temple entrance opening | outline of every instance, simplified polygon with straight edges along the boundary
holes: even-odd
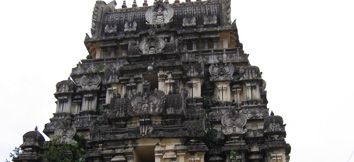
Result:
[[[154,150],[155,146],[140,146],[135,149],[135,162],[155,162],[155,154]]]

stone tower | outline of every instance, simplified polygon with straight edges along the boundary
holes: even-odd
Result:
[[[145,2],[138,7],[135,0],[130,8],[125,1],[121,9],[116,9],[117,2],[113,1],[107,4],[102,1],[97,1],[93,12],[91,34],[86,36],[85,44],[89,54],[86,59],[80,61],[72,71],[70,79],[59,82],[56,87],[57,108],[53,118],[45,126],[44,132],[49,138],[59,137],[63,143],[70,143],[75,135],[79,135],[87,140],[87,148],[85,158],[87,162],[226,162],[289,162],[290,145],[285,142],[286,132],[282,117],[270,113],[267,107],[266,84],[258,67],[251,65],[239,39],[236,22],[230,22],[231,0],[189,0],[185,2],[162,0],[156,0],[152,5]],[[45,151],[43,138],[37,131],[24,135],[23,154],[14,161],[21,162],[30,161],[41,162],[40,155]]]

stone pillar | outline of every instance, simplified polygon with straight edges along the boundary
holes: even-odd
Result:
[[[168,76],[166,72],[162,71],[161,70],[158,74],[158,90],[159,90],[165,93],[166,95],[167,93],[167,88],[166,84],[165,80],[166,81]]]
[[[125,91],[126,89],[125,95],[129,96],[133,96],[136,92],[137,94],[137,85],[134,79],[130,79],[128,83],[126,84],[125,89],[126,87]]]
[[[259,85],[256,83],[246,83],[245,88],[246,89],[245,94],[246,95],[245,98],[247,100],[260,100],[260,92]]]
[[[222,82],[216,82],[216,90],[215,88],[216,95],[215,93],[216,99],[217,101],[226,102],[230,102],[232,101],[231,94],[230,82],[229,81],[226,81]]]
[[[70,113],[71,111],[70,112],[71,104],[71,95],[67,95],[69,96],[63,96],[57,97],[58,101],[57,102],[57,113]]]
[[[155,152],[155,162],[163,162],[163,154],[164,148],[158,144],[157,144],[154,150]]]
[[[75,85],[73,81],[69,80],[65,80],[58,83],[57,83],[56,87],[56,91],[55,96],[57,99],[57,113],[71,113],[71,109],[72,95],[74,93],[74,89]]]
[[[199,78],[193,78],[187,83],[188,85],[188,97],[191,98],[201,98],[201,92],[202,80]]]
[[[241,102],[241,97],[242,87],[238,85],[233,85],[232,90],[233,95],[233,99],[235,102],[236,103],[239,105],[242,101]]]
[[[216,101],[223,102],[231,102],[232,100],[231,93],[231,89],[230,84],[233,79],[233,76],[235,68],[233,64],[227,63],[216,63],[218,64],[214,64],[210,65],[209,70],[210,76],[210,80],[215,83],[216,86],[214,92],[214,98]],[[227,62],[226,58],[223,62]]]
[[[285,149],[275,149],[273,150],[272,150],[268,152],[268,156],[267,160],[270,162],[286,162],[286,153]]]
[[[248,148],[244,139],[245,135],[246,135],[247,129],[245,129],[245,127],[247,123],[247,116],[237,110],[230,110],[223,113],[221,121],[222,127],[222,131],[225,136],[227,140],[222,149],[225,153],[227,155],[226,160],[227,161],[246,162],[245,159],[245,154]]]
[[[165,94],[173,93],[174,91],[175,81],[172,76],[172,74],[169,74],[166,81],[165,82],[165,87],[166,91]]]
[[[107,88],[106,95],[106,99],[105,103],[107,104],[111,103],[111,99],[113,98],[114,94],[114,92],[116,89],[112,87],[113,88]]]
[[[126,159],[126,162],[135,162],[134,155],[134,148],[132,147],[130,147],[126,149],[124,154]]]
[[[177,152],[177,162],[185,162],[185,158],[186,154],[185,152]]]
[[[95,94],[89,93],[87,93],[83,95],[82,106],[82,111],[96,111],[97,103],[97,95]]]

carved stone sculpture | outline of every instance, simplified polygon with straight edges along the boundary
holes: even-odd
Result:
[[[231,64],[217,63],[219,64],[212,64],[209,68],[209,72],[211,76],[211,81],[222,81],[231,80],[233,79],[233,75],[235,70],[234,66]]]
[[[124,30],[125,32],[129,32],[136,31],[137,27],[137,25],[136,21],[130,22],[127,21],[124,26]]]
[[[164,111],[165,103],[165,94],[161,91],[155,90],[152,94],[146,93],[142,94],[144,95],[138,94],[132,97],[131,102],[132,110],[130,110],[130,113],[133,115],[156,115],[160,114]]]
[[[167,4],[162,3],[164,2],[159,1],[154,3],[156,4],[155,5],[147,10],[145,17],[148,25],[164,25],[170,23],[172,19],[174,14],[174,10]]]
[[[140,6],[133,0],[133,7],[127,7],[126,0],[122,2],[122,8],[116,8],[117,3],[113,0],[109,3],[102,0],[97,0],[92,17],[92,36],[86,35],[84,42],[88,53],[86,59],[82,59],[72,71],[69,79],[58,83],[56,87],[57,110],[43,131],[51,140],[56,139],[62,143],[75,143],[73,139],[75,135],[85,138],[86,144],[82,161],[95,162],[119,161],[123,162],[148,161],[170,162],[174,161],[247,162],[258,162],[271,161],[273,155],[281,152],[282,160],[289,161],[290,146],[286,142],[285,124],[280,116],[269,115],[265,86],[259,68],[251,65],[240,41],[236,24],[230,21],[231,0],[188,0],[184,3],[161,0],[155,0],[153,6],[148,6],[147,0],[144,1],[144,6]],[[47,153],[45,142],[38,131],[24,135],[24,143],[21,147],[25,153],[13,162],[44,162],[43,156]]]
[[[105,27],[104,31],[106,32],[104,33],[111,34],[117,32],[117,25],[113,24],[115,25],[111,25],[107,24]]]
[[[229,110],[231,111],[228,111],[224,114],[223,114],[221,122],[222,124],[222,132],[226,135],[242,135],[248,131],[245,128],[245,126],[247,122],[247,118],[244,114],[240,113],[239,112],[234,110]]]
[[[204,16],[204,25],[213,25],[217,24],[217,16],[216,15],[212,15],[210,16]]]
[[[187,27],[191,26],[195,26],[196,24],[196,17],[187,17],[183,18],[183,26]]]
[[[81,86],[83,90],[93,90],[98,89],[99,85],[101,82],[101,77],[97,75],[83,75],[78,81],[80,86]]]
[[[151,37],[144,37],[140,43],[140,49],[143,54],[154,54],[161,53],[164,48],[166,43],[165,42],[163,38],[154,36],[149,36]]]
[[[75,87],[75,83],[73,81],[69,80],[64,80],[66,81],[62,81],[58,83],[57,83],[56,87],[57,91],[57,93],[64,93],[73,92]]]

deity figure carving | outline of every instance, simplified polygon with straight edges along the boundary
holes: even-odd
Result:
[[[105,27],[104,31],[106,32],[104,33],[111,34],[117,32],[117,28],[118,28],[116,24],[112,25],[107,24]]]
[[[282,117],[278,116],[275,116],[273,112],[272,112],[270,116],[266,118],[265,119],[265,133],[268,133],[283,132],[284,134],[285,130],[285,124],[283,124],[283,120]]]
[[[75,85],[71,80],[64,80],[66,81],[62,81],[58,83],[57,83],[56,87],[57,89],[57,93],[62,93],[73,92]]]
[[[150,125],[143,125],[141,126],[140,127],[140,135],[142,136],[146,136],[152,133],[153,129],[154,128]]]
[[[161,91],[155,90],[154,92],[149,94],[150,93],[138,94],[134,95],[131,100],[131,104],[132,108],[130,112],[131,115],[157,115],[162,113],[164,109],[166,100],[165,98],[165,94]]]
[[[93,90],[98,88],[100,83],[101,83],[101,78],[97,75],[84,75],[79,79],[77,80],[79,84],[82,88],[84,90]]]
[[[124,31],[127,32],[136,31],[137,27],[137,22],[136,21],[130,22],[127,21],[124,26]]]
[[[159,2],[155,2],[155,6],[149,9],[148,9],[145,15],[146,20],[148,25],[155,25],[155,26],[159,25],[161,26],[170,23],[172,19],[174,14],[174,10],[167,4],[165,4],[161,1],[157,1]]]
[[[217,16],[216,15],[212,15],[210,16],[204,16],[204,25],[213,25],[217,24]]]
[[[163,38],[157,37],[144,37],[140,43],[140,49],[143,54],[156,54],[162,52],[166,44]]]
[[[196,26],[196,17],[187,17],[183,18],[183,24],[182,25],[186,27],[192,26]]]
[[[246,133],[247,131],[245,127],[247,122],[247,118],[244,114],[239,112],[235,110],[229,110],[224,113],[221,120],[222,126],[222,132],[226,135],[241,135]]]
[[[209,71],[211,75],[211,80],[214,81],[220,81],[231,80],[233,79],[233,75],[235,70],[235,67],[231,64],[226,64],[220,63],[218,64],[214,64],[209,67]]]

